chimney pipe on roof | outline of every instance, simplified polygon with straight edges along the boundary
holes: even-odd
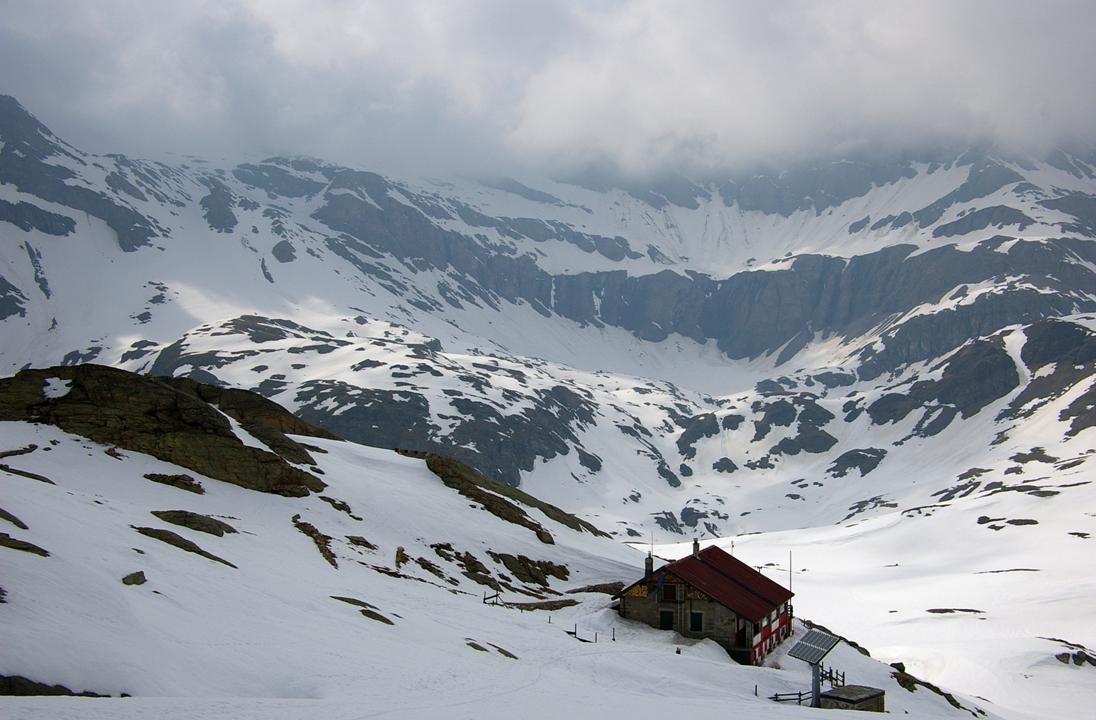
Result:
[[[644,568],[645,572],[645,577],[650,577],[653,573],[653,554],[649,553],[645,559],[645,564]]]
[[[694,537],[693,541],[692,552],[693,557],[695,558],[699,557],[700,548],[698,539]]]

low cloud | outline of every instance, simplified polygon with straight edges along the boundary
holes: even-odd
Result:
[[[252,0],[183,3],[99,0],[63,4],[0,1],[0,92],[12,93],[56,131],[89,150],[160,157],[167,151],[243,160],[287,151],[406,173],[566,172],[598,165],[635,175],[661,171],[720,172],[767,163],[882,149],[892,152],[949,144],[990,142],[1010,151],[1039,152],[1058,144],[1094,143],[1096,45],[1090,41],[1096,6],[1087,2],[796,2],[774,3],[482,0],[457,3]]]

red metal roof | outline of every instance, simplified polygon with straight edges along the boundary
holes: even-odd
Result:
[[[761,620],[793,596],[791,592],[716,546],[711,546],[701,551],[697,558],[690,554],[659,569],[670,572],[707,594],[714,600],[754,622]]]

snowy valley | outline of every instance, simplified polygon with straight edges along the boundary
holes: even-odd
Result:
[[[809,673],[782,648],[767,668],[737,667],[720,647],[620,620],[607,593],[580,589],[637,579],[648,543],[666,561],[686,554],[692,537],[727,549],[795,590],[795,612],[867,647],[871,660],[842,644],[833,660],[852,679],[886,689],[889,712],[925,717],[1049,718],[1096,703],[1096,565],[1096,155],[1058,151],[1039,159],[968,149],[918,156],[842,160],[734,178],[668,178],[642,185],[592,178],[398,179],[299,156],[223,165],[192,158],[163,162],[87,153],[64,142],[10,96],[0,100],[0,370],[28,408],[0,422],[4,534],[44,551],[0,546],[1,674],[131,699],[2,699],[17,717],[251,717],[436,717],[447,706],[468,717],[658,715],[665,709],[781,718],[833,713],[771,703],[768,694],[805,689]],[[91,363],[128,371],[125,381],[211,397],[234,388],[251,391],[294,413],[274,437],[258,437],[220,400],[202,400],[223,441],[274,453],[286,493],[261,492],[165,458],[155,443],[140,449],[60,424],[54,413]],[[395,447],[454,458],[500,484],[474,500]],[[890,662],[954,695],[957,707],[925,686],[902,687]],[[191,477],[203,494],[148,481],[147,475]],[[508,520],[486,510],[494,497],[519,511]],[[164,531],[199,547],[204,556],[164,541]],[[493,591],[511,606],[483,604]],[[121,582],[141,570],[144,584]]]
[[[298,467],[326,485],[321,491],[296,499],[201,475],[171,463],[61,430],[80,426],[92,404],[111,417],[125,417],[130,404],[109,399],[144,395],[151,380],[97,368],[55,368],[24,374],[2,386],[5,419],[11,416],[12,397],[46,384],[54,389],[36,423],[5,421],[5,442],[19,446],[6,454],[5,516],[24,545],[7,544],[4,580],[7,647],[20,649],[4,660],[25,675],[50,678],[72,689],[130,698],[7,700],[8,711],[19,717],[237,716],[434,717],[452,707],[465,716],[540,717],[540,708],[586,715],[627,711],[642,714],[667,701],[693,712],[715,712],[731,703],[743,717],[799,717],[803,708],[775,707],[766,695],[802,690],[805,666],[778,653],[769,669],[738,666],[713,642],[688,640],[623,621],[610,608],[611,584],[640,575],[640,555],[563,512],[519,495],[499,500],[498,486],[470,487],[439,476],[421,460],[329,438],[256,401],[225,394],[202,406],[157,387],[150,400],[172,430],[178,462],[190,464],[187,442],[200,452],[204,427],[223,417],[230,454],[246,455],[253,447],[288,455],[287,444],[308,455]],[[887,688],[892,712],[907,710],[920,716],[959,717],[967,714],[924,686],[907,692],[893,677],[893,669],[843,645],[832,656],[848,675]],[[284,421],[300,433],[271,441],[270,428]],[[139,443],[138,419],[130,417],[126,441]],[[505,605],[483,603],[497,592]],[[978,701],[954,700],[974,710]]]

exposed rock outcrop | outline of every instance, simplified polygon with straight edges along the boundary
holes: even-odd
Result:
[[[251,489],[291,496],[303,496],[326,487],[320,479],[293,466],[278,454],[245,445],[234,433],[228,419],[200,395],[220,398],[259,432],[271,438],[274,447],[293,457],[312,459],[299,445],[283,437],[274,418],[290,415],[266,400],[245,391],[210,391],[192,380],[162,380],[102,366],[86,365],[23,370],[13,377],[0,380],[0,419],[46,423],[101,443],[151,455],[202,474]],[[52,378],[68,383],[67,392],[49,398],[42,392]],[[253,415],[251,409],[270,405],[277,409],[272,415]],[[314,429],[308,434],[327,435]]]
[[[536,508],[552,519],[574,530],[605,537],[609,536],[588,522],[580,519],[548,503],[542,501],[518,489],[486,478],[471,467],[451,458],[442,455],[397,449],[401,454],[424,459],[428,468],[448,486],[453,488],[466,497],[479,503],[487,510],[498,517],[532,530],[543,543],[555,544],[551,534],[511,500]]]
[[[204,550],[195,543],[171,531],[158,528],[140,527],[133,527],[136,531],[145,536],[156,539],[180,549],[195,554],[236,569],[237,566],[226,560]]]
[[[168,511],[150,511],[154,516],[166,522],[220,537],[227,533],[237,533],[236,529],[221,520],[197,513],[181,510],[170,510]]]
[[[53,685],[32,680],[22,676],[14,676],[0,675],[0,696],[73,696],[98,698],[111,696],[85,690],[78,692],[72,690],[65,686],[59,684]]]

